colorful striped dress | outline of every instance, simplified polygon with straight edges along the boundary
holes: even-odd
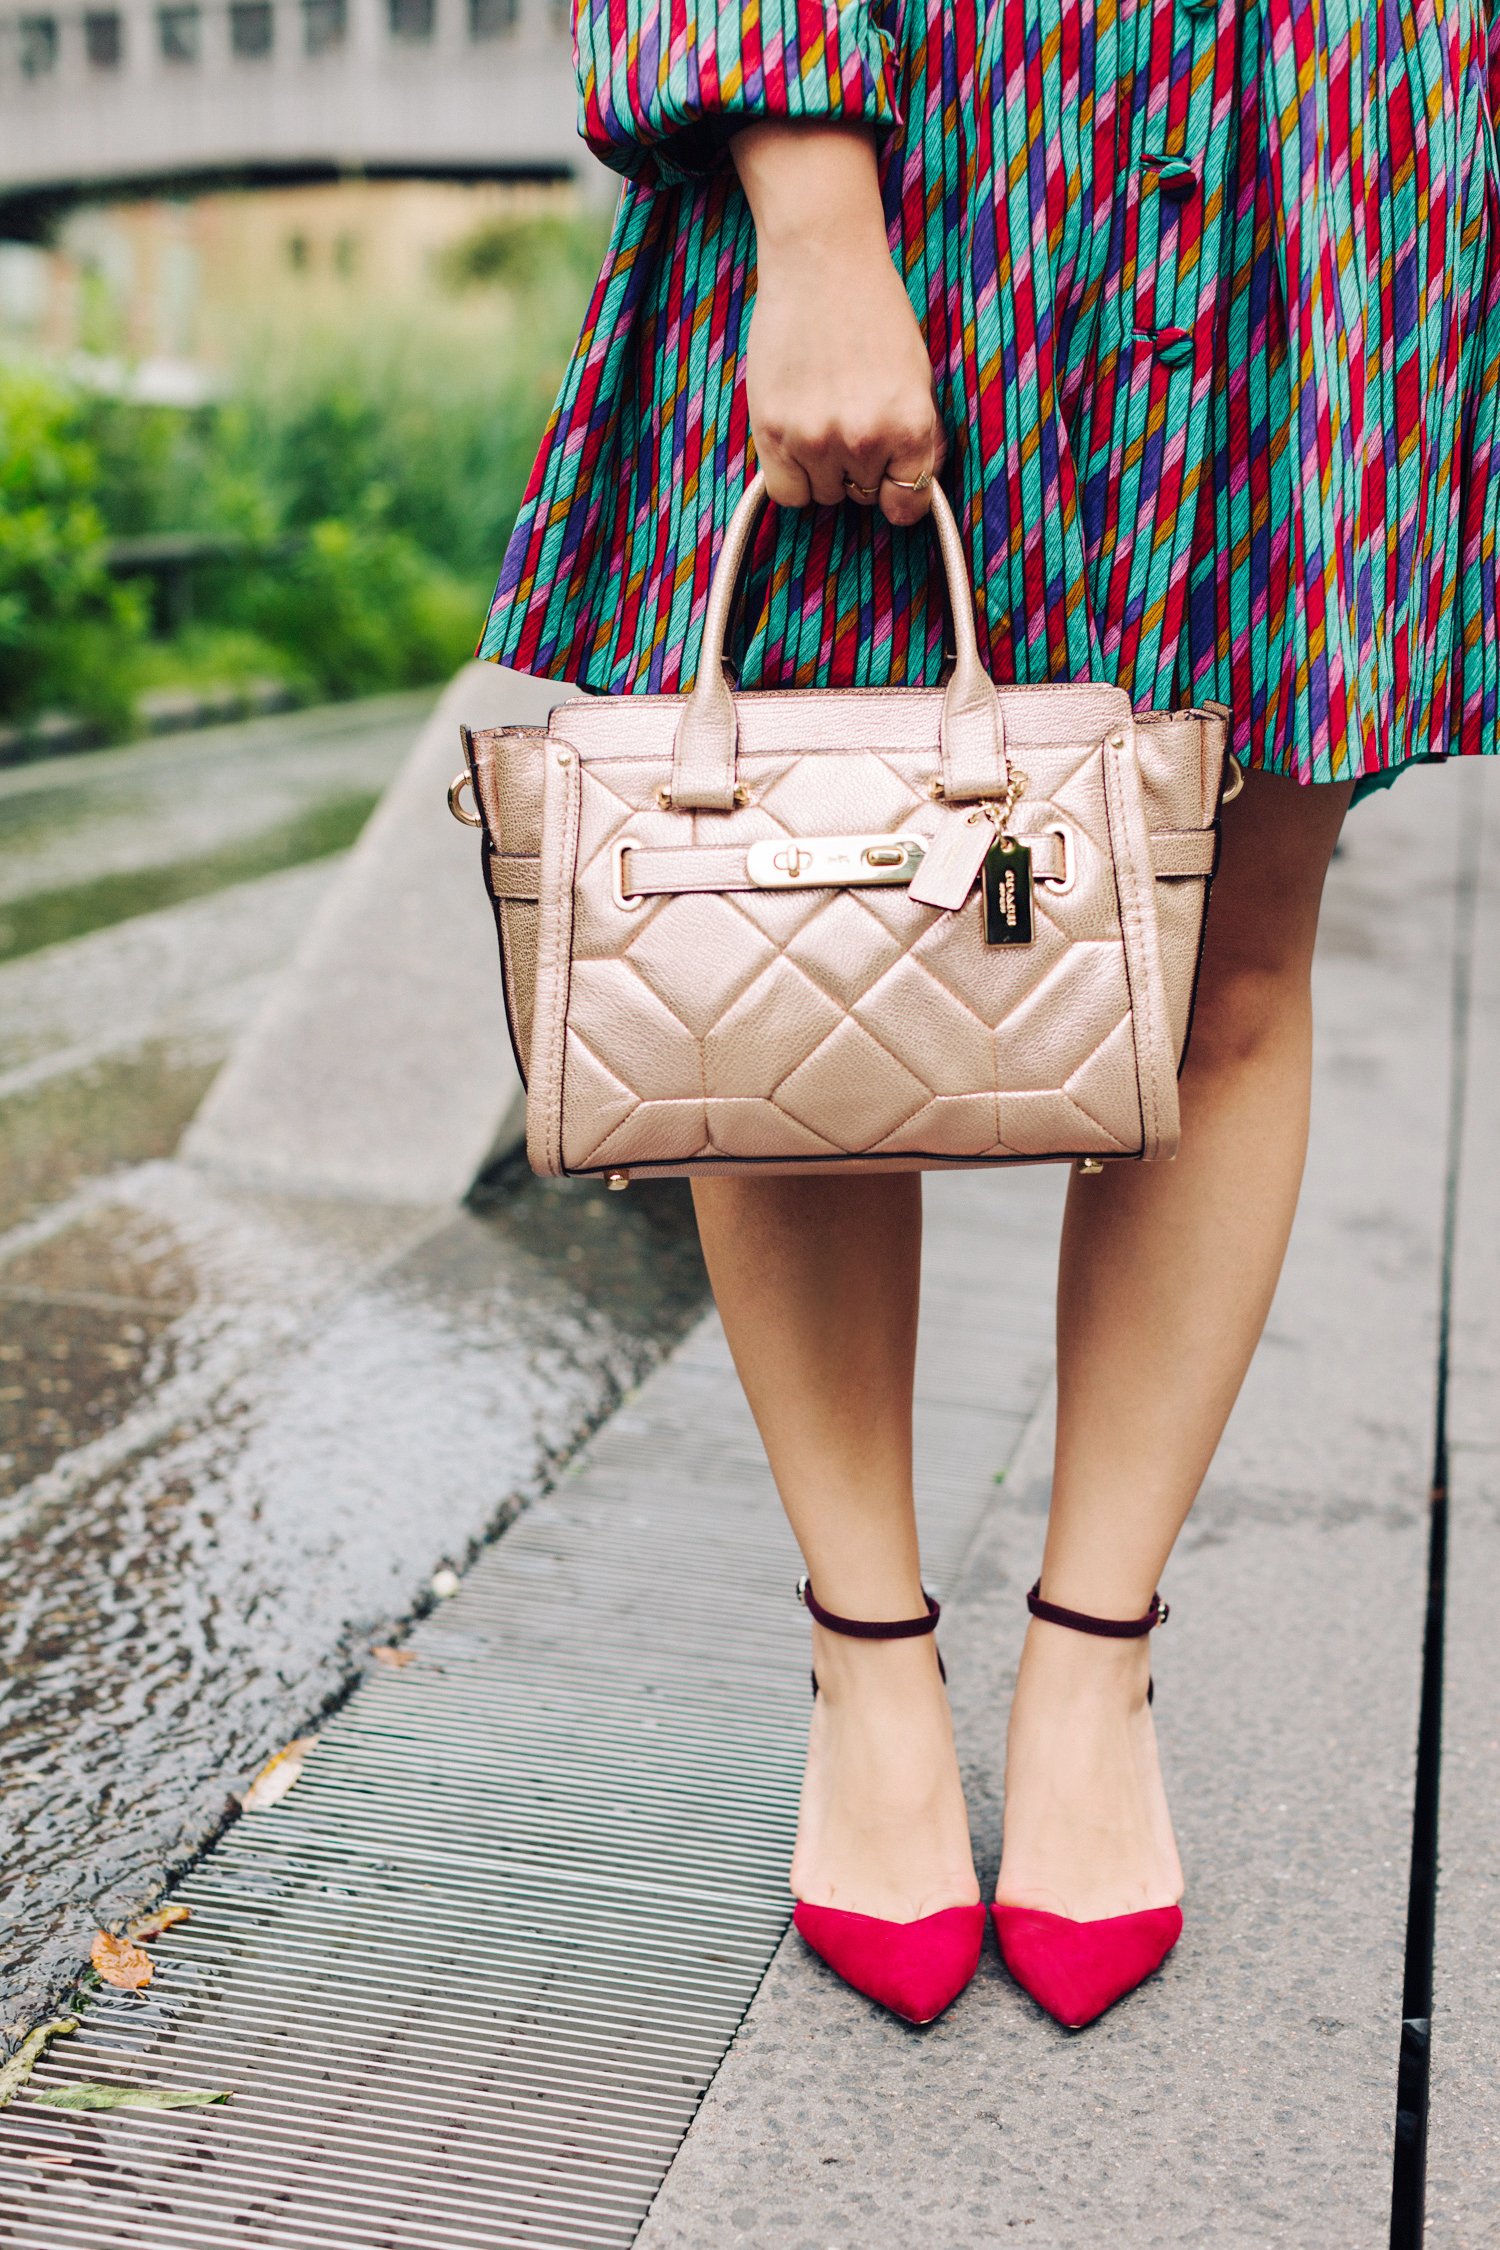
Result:
[[[1377,776],[1415,760],[1500,747],[1496,529],[1500,529],[1500,174],[1492,120],[1500,58],[1478,0],[1234,0],[743,0],[576,0],[582,132],[626,178],[610,246],[506,552],[481,654],[603,692],[689,685],[718,538],[753,464],[742,377],[754,281],[754,228],[725,147],[738,121],[769,116],[863,119],[876,128],[890,246],[927,339],[951,449],[943,475],[971,552],[983,652],[998,681],[1109,677],[1148,707],[1215,699],[1230,705],[1241,759],[1310,782]],[[734,652],[743,685],[932,683],[943,663],[943,589],[928,536],[851,505],[766,513],[746,581]]]

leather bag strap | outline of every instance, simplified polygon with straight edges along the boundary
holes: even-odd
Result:
[[[754,889],[746,872],[746,846],[709,846],[652,847],[632,846],[622,855],[621,872],[622,890],[630,896],[676,895]],[[1155,879],[1206,878],[1214,872],[1217,837],[1213,829],[1153,833],[1149,840]],[[537,856],[491,853],[488,863],[491,895],[502,902],[533,902],[540,896],[541,862]],[[1054,828],[1031,834],[1021,828],[1018,832],[1031,851],[1033,876],[1042,882],[1064,879],[1067,869],[1063,840]]]
[[[563,1082],[576,894],[575,878],[581,807],[580,760],[571,750],[550,760],[544,772],[544,831],[557,841],[545,860],[541,885],[533,1028],[526,1105],[527,1155],[533,1170],[543,1176],[560,1176],[565,1168],[562,1140]]]
[[[768,497],[763,474],[756,472],[730,517],[709,587],[699,665],[693,688],[685,698],[675,737],[669,797],[673,810],[730,812],[736,800],[738,732],[734,699],[724,667],[723,652],[733,597],[752,530]],[[949,592],[956,656],[944,693],[941,720],[942,785],[945,799],[956,804],[1004,797],[1008,782],[1004,724],[998,693],[979,659],[972,588],[963,542],[945,493],[934,483],[931,512]]]
[[[1176,1154],[1180,1137],[1177,1061],[1166,998],[1152,861],[1138,767],[1128,732],[1120,729],[1106,737],[1102,746],[1105,792],[1131,1008],[1132,1036],[1142,1124],[1142,1160],[1170,1160]]]

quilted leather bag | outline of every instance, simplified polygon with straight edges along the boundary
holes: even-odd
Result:
[[[931,497],[952,608],[956,660],[939,688],[735,692],[721,658],[737,575],[765,490],[757,476],[730,519],[708,597],[700,673],[687,696],[584,696],[559,703],[545,727],[465,732],[468,767],[449,793],[457,815],[482,827],[485,879],[498,916],[509,1027],[527,1091],[528,1155],[538,1173],[630,1178],[748,1168],[771,1172],[916,1168],[1171,1156],[1178,1140],[1177,1078],[1188,1031],[1225,768],[1226,710],[1134,713],[1123,689],[1091,683],[996,688],[979,663],[963,542],[941,490]]]

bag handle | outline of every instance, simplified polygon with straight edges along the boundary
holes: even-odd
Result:
[[[675,737],[669,799],[672,810],[730,811],[735,806],[738,735],[735,701],[723,665],[723,651],[732,601],[750,535],[768,497],[763,473],[757,471],[730,517],[709,588],[698,674],[684,704]],[[941,719],[942,796],[955,803],[1005,798],[1008,783],[1004,725],[998,691],[981,664],[976,638],[972,589],[962,539],[945,494],[936,483],[931,488],[932,513],[952,611],[956,658],[944,692]]]

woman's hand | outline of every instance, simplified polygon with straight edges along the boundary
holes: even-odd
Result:
[[[757,293],[749,331],[747,389],[752,434],[771,497],[781,505],[832,504],[848,498],[881,508],[892,523],[914,524],[929,511],[929,492],[908,488],[936,472],[945,449],[926,344],[888,249],[871,134],[862,127],[768,121],[740,129],[730,147],[757,226]]]

